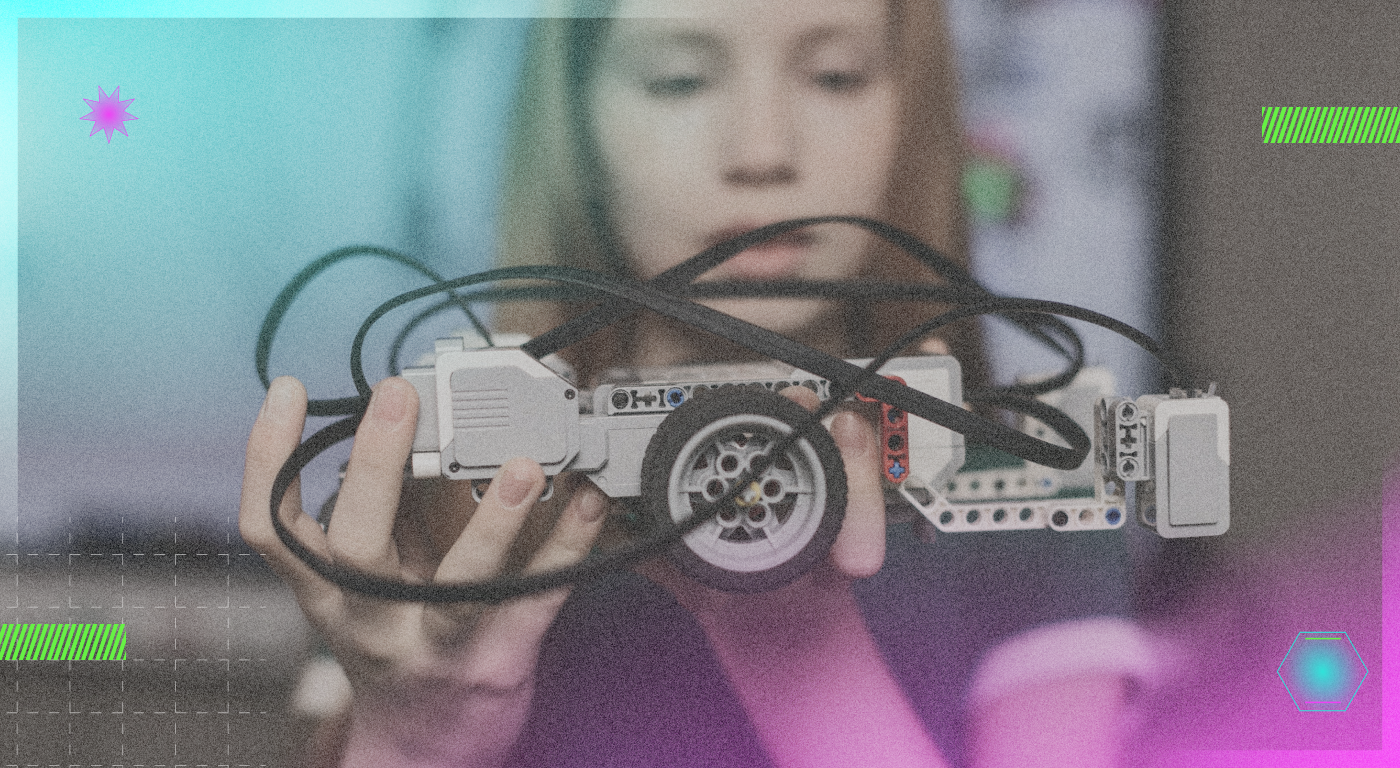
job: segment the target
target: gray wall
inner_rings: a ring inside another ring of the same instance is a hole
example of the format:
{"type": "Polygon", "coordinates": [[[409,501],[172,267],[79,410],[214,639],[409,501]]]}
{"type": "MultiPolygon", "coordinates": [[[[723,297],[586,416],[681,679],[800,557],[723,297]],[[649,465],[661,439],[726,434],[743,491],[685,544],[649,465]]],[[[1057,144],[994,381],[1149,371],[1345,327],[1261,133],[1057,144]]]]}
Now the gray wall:
{"type": "Polygon", "coordinates": [[[1389,1],[1320,3],[1298,1],[1273,3],[1206,2],[1166,3],[1167,148],[1164,238],[1169,339],[1191,369],[1218,381],[1232,408],[1233,529],[1212,548],[1265,554],[1310,514],[1346,506],[1346,501],[1377,497],[1382,471],[1400,456],[1400,145],[1264,145],[1259,131],[1263,106],[1400,106],[1400,7],[1389,1]]]}

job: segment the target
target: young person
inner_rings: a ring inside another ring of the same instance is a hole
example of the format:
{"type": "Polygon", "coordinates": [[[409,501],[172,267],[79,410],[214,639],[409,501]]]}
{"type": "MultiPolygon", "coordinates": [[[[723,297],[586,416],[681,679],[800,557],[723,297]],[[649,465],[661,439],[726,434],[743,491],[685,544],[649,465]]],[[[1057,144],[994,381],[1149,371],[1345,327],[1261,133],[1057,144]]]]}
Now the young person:
{"type": "MultiPolygon", "coordinates": [[[[344,743],[344,765],[1076,765],[1109,765],[1114,760],[1127,681],[1143,667],[1142,641],[1127,619],[1126,557],[1120,535],[1029,533],[922,539],[886,521],[873,428],[854,412],[840,412],[830,426],[849,475],[848,514],[827,563],[785,587],[761,594],[724,594],[690,581],[661,558],[609,579],[497,606],[394,604],[343,591],[314,575],[279,544],[266,517],[272,478],[301,435],[306,393],[295,380],[275,380],[249,441],[240,530],[292,587],[347,672],[355,691],[344,743]]],[[[966,243],[958,197],[961,158],[951,48],[940,6],[932,0],[621,0],[612,19],[542,20],[536,26],[514,130],[502,230],[502,263],[560,263],[646,279],[712,244],[764,224],[804,216],[850,213],[890,221],[965,261],[966,243]]],[[[390,378],[376,386],[328,532],[300,513],[295,488],[283,506],[284,521],[322,555],[360,570],[418,580],[457,581],[559,567],[582,559],[605,526],[607,500],[587,482],[564,483],[555,503],[535,504],[545,484],[540,468],[524,459],[507,462],[478,506],[463,483],[401,481],[418,405],[411,385],[390,378]]],[[[922,266],[851,228],[827,224],[741,254],[704,279],[933,279],[922,266]]],[[[838,355],[870,354],[932,313],[930,308],[806,299],[707,301],[711,306],[838,355]]],[[[746,357],[746,353],[649,315],[641,315],[567,351],[584,384],[614,365],[662,365],[746,357]]],[[[540,333],[566,318],[572,306],[509,307],[498,316],[504,329],[540,333]]],[[[946,340],[973,381],[982,376],[978,338],[965,327],[946,340]]],[[[784,394],[812,409],[816,398],[791,390],[784,394]]]]}

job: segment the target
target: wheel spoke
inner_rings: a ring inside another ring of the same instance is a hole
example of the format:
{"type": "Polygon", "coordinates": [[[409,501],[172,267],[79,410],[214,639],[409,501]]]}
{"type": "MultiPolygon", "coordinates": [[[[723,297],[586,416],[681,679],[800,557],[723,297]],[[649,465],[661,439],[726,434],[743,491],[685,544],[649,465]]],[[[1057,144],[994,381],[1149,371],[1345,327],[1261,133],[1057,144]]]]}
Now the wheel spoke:
{"type": "Polygon", "coordinates": [[[788,543],[796,536],[800,535],[799,526],[795,525],[777,525],[770,528],[768,538],[774,549],[778,549],[788,546],[788,543]]]}
{"type": "Polygon", "coordinates": [[[763,472],[750,475],[736,501],[725,508],[728,519],[717,514],[686,537],[687,557],[698,556],[702,573],[715,572],[720,580],[772,579],[771,572],[794,558],[809,558],[814,535],[832,536],[824,522],[827,490],[822,465],[827,456],[836,452],[828,435],[797,441],[779,456],[773,451],[791,430],[794,406],[785,401],[771,405],[752,395],[742,395],[739,400],[716,399],[703,407],[687,409],[688,418],[671,417],[672,429],[681,430],[671,438],[680,450],[655,462],[648,456],[653,472],[665,465],[669,476],[665,488],[648,491],[663,490],[672,509],[696,513],[709,505],[704,501],[735,492],[735,483],[758,464],[766,465],[763,472]]]}
{"type": "Polygon", "coordinates": [[[703,494],[704,490],[709,478],[690,475],[685,477],[683,482],[679,488],[679,492],[686,494],[703,494]]]}
{"type": "Polygon", "coordinates": [[[815,490],[812,481],[802,473],[790,470],[780,470],[775,467],[771,467],[764,475],[764,479],[773,478],[782,483],[786,493],[812,494],[815,490]]]}

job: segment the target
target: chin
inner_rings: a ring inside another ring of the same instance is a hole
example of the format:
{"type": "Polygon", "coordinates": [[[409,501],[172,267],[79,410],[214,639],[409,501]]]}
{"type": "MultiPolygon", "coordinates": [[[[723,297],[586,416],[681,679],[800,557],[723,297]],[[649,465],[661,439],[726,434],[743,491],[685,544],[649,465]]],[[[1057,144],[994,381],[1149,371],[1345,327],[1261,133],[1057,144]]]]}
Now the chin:
{"type": "Polygon", "coordinates": [[[830,321],[831,303],[815,299],[734,299],[701,302],[706,306],[745,321],[786,336],[806,335],[804,331],[827,330],[812,328],[820,319],[830,321]]]}

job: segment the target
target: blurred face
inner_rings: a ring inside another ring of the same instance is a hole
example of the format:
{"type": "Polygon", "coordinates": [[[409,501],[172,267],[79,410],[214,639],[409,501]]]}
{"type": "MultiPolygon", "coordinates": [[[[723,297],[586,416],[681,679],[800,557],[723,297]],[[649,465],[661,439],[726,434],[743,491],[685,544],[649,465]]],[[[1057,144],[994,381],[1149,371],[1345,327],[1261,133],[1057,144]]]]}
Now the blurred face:
{"type": "MultiPolygon", "coordinates": [[[[668,18],[619,18],[611,25],[590,95],[590,116],[609,186],[609,209],[635,271],[646,279],[721,241],[762,225],[792,218],[833,214],[879,216],[897,139],[897,92],[889,67],[887,0],[622,0],[618,16],[664,14],[668,18]]],[[[844,279],[859,271],[867,237],[855,228],[829,225],[801,231],[739,255],[704,278],[729,280],[844,279]]],[[[824,308],[821,302],[792,300],[725,300],[707,304],[782,333],[796,332],[814,321],[824,308]]]]}

